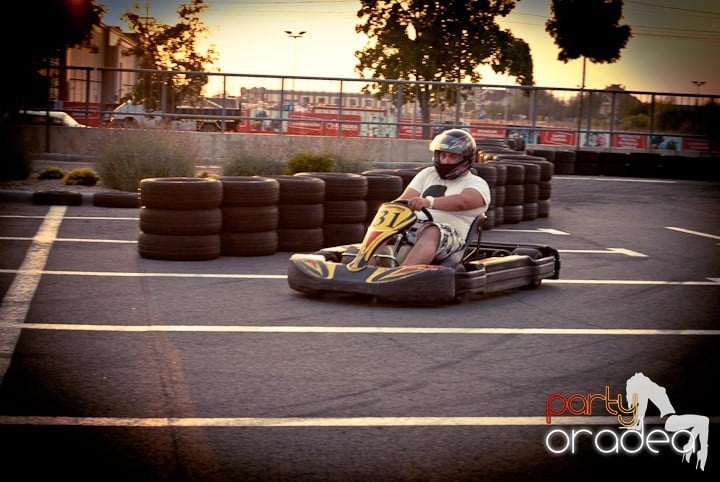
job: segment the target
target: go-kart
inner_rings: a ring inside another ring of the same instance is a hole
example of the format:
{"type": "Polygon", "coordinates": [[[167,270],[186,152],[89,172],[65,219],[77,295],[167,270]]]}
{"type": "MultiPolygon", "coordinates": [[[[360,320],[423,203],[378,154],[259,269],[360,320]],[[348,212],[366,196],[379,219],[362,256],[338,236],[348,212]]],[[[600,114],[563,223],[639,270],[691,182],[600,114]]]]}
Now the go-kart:
{"type": "MultiPolygon", "coordinates": [[[[407,232],[417,219],[416,213],[401,200],[381,204],[361,243],[329,247],[310,253],[293,253],[289,260],[287,280],[291,288],[307,295],[318,296],[327,293],[335,293],[369,296],[381,301],[419,303],[436,303],[463,302],[468,296],[485,294],[518,288],[538,288],[543,280],[559,278],[560,262],[558,251],[545,245],[523,245],[500,243],[480,243],[481,229],[484,217],[477,217],[472,224],[463,249],[441,263],[403,266],[402,260],[411,247],[407,240],[407,232]]],[[[422,209],[428,220],[432,221],[431,212],[422,209]]]]}

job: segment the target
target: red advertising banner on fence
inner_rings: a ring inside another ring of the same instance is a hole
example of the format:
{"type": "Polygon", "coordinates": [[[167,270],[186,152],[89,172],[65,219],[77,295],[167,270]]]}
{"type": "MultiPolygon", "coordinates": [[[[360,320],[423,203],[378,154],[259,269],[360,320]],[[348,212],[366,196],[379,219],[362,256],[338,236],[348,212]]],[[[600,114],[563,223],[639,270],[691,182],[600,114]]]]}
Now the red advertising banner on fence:
{"type": "Polygon", "coordinates": [[[540,132],[538,140],[540,144],[555,145],[568,145],[572,146],[576,145],[577,139],[577,135],[575,132],[567,131],[541,130],[540,132]]]}
{"type": "Polygon", "coordinates": [[[360,134],[360,125],[361,117],[358,115],[340,115],[329,113],[307,112],[289,112],[286,133],[297,135],[309,135],[338,136],[338,130],[341,126],[343,137],[358,137],[360,134]],[[342,124],[338,123],[338,119],[343,120],[342,124]]]}
{"type": "Polygon", "coordinates": [[[505,125],[495,125],[483,124],[475,122],[471,122],[470,127],[470,132],[472,136],[476,139],[489,138],[502,138],[506,137],[506,133],[507,129],[505,125]]]}
{"type": "Polygon", "coordinates": [[[648,136],[644,135],[633,134],[613,133],[611,136],[611,147],[635,149],[646,149],[648,146],[648,136]]]}
{"type": "Polygon", "coordinates": [[[100,127],[100,116],[97,111],[101,109],[101,104],[97,103],[91,103],[87,104],[84,102],[64,101],[62,105],[62,109],[69,114],[80,123],[93,127],[100,127]],[[86,108],[88,109],[87,118],[86,117],[86,108]]]}

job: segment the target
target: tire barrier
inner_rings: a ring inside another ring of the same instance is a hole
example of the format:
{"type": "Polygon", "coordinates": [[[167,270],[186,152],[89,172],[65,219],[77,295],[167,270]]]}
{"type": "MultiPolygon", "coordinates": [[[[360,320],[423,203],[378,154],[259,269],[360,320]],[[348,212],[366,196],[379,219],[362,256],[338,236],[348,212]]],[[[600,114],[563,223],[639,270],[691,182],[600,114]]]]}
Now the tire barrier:
{"type": "Polygon", "coordinates": [[[140,220],[140,233],[138,241],[138,253],[143,258],[179,261],[210,260],[219,257],[221,250],[221,238],[222,218],[221,209],[223,186],[217,179],[199,178],[168,177],[142,179],[139,184],[140,220]]]}
{"type": "Polygon", "coordinates": [[[217,179],[223,184],[221,244],[221,255],[228,256],[261,256],[274,254],[278,249],[278,232],[280,185],[276,179],[259,176],[222,176],[217,179]]]}
{"type": "Polygon", "coordinates": [[[81,205],[83,200],[82,194],[78,192],[52,191],[37,191],[32,194],[32,203],[39,205],[59,205],[74,206],[81,205]]]}
{"type": "Polygon", "coordinates": [[[374,170],[371,170],[360,173],[368,179],[368,190],[366,198],[366,217],[364,221],[366,228],[373,219],[379,208],[383,203],[394,200],[402,194],[404,187],[404,181],[402,177],[394,173],[378,172],[374,170]]]}
{"type": "Polygon", "coordinates": [[[323,245],[330,246],[357,243],[362,241],[364,235],[367,212],[368,177],[361,174],[334,172],[301,172],[294,175],[300,177],[307,176],[321,178],[325,183],[324,217],[323,226],[323,245]]]}
{"type": "Polygon", "coordinates": [[[325,181],[317,177],[307,176],[281,175],[269,176],[278,181],[280,190],[278,204],[278,251],[287,252],[307,252],[319,250],[323,247],[323,234],[325,187],[325,181]]]}

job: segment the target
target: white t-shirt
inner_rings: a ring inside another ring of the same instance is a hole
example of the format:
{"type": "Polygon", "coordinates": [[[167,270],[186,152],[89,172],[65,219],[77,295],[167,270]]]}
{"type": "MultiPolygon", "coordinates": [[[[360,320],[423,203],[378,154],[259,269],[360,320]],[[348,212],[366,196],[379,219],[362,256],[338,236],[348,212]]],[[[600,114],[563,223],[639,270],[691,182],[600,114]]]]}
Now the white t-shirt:
{"type": "MultiPolygon", "coordinates": [[[[465,175],[455,179],[441,179],[433,165],[421,170],[411,181],[408,187],[417,191],[422,197],[431,196],[437,198],[449,195],[460,194],[464,189],[470,188],[477,190],[481,195],[486,203],[482,206],[474,209],[458,211],[445,211],[434,209],[429,209],[434,222],[451,225],[464,239],[467,235],[468,231],[473,220],[486,212],[491,200],[489,185],[484,179],[468,171],[465,175]]],[[[418,213],[420,217],[424,217],[422,213],[418,213]]]]}

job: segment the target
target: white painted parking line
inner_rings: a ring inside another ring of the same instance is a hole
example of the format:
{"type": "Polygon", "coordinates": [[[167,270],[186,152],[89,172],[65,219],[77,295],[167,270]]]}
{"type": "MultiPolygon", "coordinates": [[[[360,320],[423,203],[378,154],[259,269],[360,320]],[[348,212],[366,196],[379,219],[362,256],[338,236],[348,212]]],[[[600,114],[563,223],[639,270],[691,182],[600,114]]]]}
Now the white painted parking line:
{"type": "MultiPolygon", "coordinates": [[[[0,425],[63,426],[124,427],[264,427],[268,428],[291,427],[404,427],[427,426],[543,426],[586,425],[593,426],[618,424],[617,416],[563,416],[553,417],[552,424],[548,424],[545,415],[542,416],[510,417],[335,417],[273,417],[265,418],[243,417],[200,418],[166,417],[144,418],[80,417],[20,416],[0,416],[0,425]]],[[[648,416],[643,419],[643,423],[649,425],[664,425],[667,420],[656,416],[648,416]]],[[[710,423],[715,424],[720,422],[720,416],[709,416],[710,423]]]]}
{"type": "MultiPolygon", "coordinates": [[[[64,219],[67,220],[122,220],[139,221],[139,217],[118,217],[96,216],[65,216],[64,219]]],[[[38,215],[0,215],[0,218],[31,219],[44,219],[46,216],[38,215]]]]}
{"type": "MultiPolygon", "coordinates": [[[[87,243],[116,243],[120,244],[127,243],[132,244],[136,244],[139,242],[136,240],[127,240],[105,239],[74,238],[56,238],[54,242],[64,242],[87,243]]],[[[29,237],[0,237],[0,240],[7,241],[7,240],[16,241],[28,241],[34,239],[29,237]]]]}
{"type": "Polygon", "coordinates": [[[575,180],[586,181],[617,182],[640,183],[663,184],[676,184],[677,180],[661,180],[657,179],[635,178],[600,177],[590,176],[583,176],[581,177],[564,175],[553,176],[553,180],[575,180]]]}
{"type": "Polygon", "coordinates": [[[712,239],[716,239],[720,240],[720,236],[700,232],[686,229],[677,227],[671,227],[669,226],[665,228],[668,229],[676,231],[703,237],[707,237],[712,239]]]}
{"type": "Polygon", "coordinates": [[[558,252],[563,253],[570,253],[593,254],[620,254],[632,257],[648,257],[647,255],[631,250],[623,248],[605,248],[607,249],[591,250],[581,250],[583,249],[574,250],[570,249],[566,250],[559,249],[558,252]]]}
{"type": "Polygon", "coordinates": [[[357,334],[386,334],[463,335],[566,335],[641,336],[720,336],[720,330],[683,329],[679,330],[655,329],[631,329],[615,328],[611,329],[593,328],[504,328],[414,327],[374,326],[303,326],[231,325],[112,325],[33,323],[19,323],[18,327],[28,330],[118,332],[188,332],[219,333],[312,333],[357,334]]]}
{"type": "Polygon", "coordinates": [[[13,354],[20,332],[17,326],[22,324],[28,311],[44,269],[46,262],[67,208],[66,206],[51,206],[36,234],[19,269],[13,271],[17,273],[0,306],[0,382],[3,379],[13,354]]]}
{"type": "Polygon", "coordinates": [[[510,229],[494,228],[492,232],[528,233],[538,233],[556,235],[561,235],[563,236],[570,235],[570,233],[554,229],[547,228],[525,229],[510,229]]]}
{"type": "Polygon", "coordinates": [[[689,286],[720,286],[720,281],[716,278],[705,278],[709,281],[673,281],[651,280],[621,280],[599,279],[585,279],[581,280],[575,279],[546,279],[541,282],[543,283],[556,284],[591,284],[614,285],[646,285],[689,286]]]}

